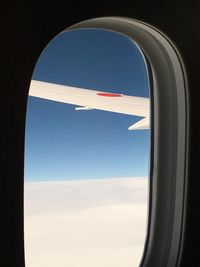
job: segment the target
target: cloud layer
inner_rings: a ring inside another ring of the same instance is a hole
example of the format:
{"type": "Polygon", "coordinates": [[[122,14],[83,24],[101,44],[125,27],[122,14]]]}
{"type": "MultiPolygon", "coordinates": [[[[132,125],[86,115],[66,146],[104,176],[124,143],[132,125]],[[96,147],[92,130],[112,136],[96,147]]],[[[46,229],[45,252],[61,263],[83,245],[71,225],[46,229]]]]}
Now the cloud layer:
{"type": "Polygon", "coordinates": [[[145,239],[146,232],[147,214],[148,182],[147,178],[122,178],[118,179],[88,180],[49,182],[29,182],[25,183],[25,241],[26,267],[125,267],[133,267],[138,266],[142,255],[145,239]]]}

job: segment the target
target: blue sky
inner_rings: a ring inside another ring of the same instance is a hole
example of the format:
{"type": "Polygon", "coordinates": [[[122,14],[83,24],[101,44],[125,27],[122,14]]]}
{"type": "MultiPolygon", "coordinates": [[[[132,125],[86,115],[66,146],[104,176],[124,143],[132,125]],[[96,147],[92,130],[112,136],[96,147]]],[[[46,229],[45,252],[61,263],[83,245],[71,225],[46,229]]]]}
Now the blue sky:
{"type": "MultiPolygon", "coordinates": [[[[128,131],[128,127],[141,119],[138,117],[97,110],[83,111],[75,111],[73,105],[64,104],[32,97],[29,97],[27,111],[25,147],[25,181],[80,179],[113,178],[121,177],[148,176],[149,168],[149,150],[150,146],[149,135],[149,130],[133,131],[128,131]]],[[[91,89],[137,96],[149,97],[148,78],[145,62],[138,47],[126,37],[112,32],[92,29],[64,32],[53,39],[43,52],[37,62],[32,79],[91,89]]]]}

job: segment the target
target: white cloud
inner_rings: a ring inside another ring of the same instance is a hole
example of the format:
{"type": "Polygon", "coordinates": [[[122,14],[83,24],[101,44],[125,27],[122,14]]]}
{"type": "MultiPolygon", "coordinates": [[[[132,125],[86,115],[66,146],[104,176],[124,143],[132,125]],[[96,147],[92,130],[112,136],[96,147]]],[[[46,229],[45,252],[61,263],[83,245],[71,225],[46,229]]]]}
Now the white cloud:
{"type": "Polygon", "coordinates": [[[142,255],[144,245],[146,230],[148,178],[122,178],[120,179],[89,180],[49,182],[30,182],[25,183],[25,240],[26,262],[26,267],[133,267],[138,265],[142,255]]]}

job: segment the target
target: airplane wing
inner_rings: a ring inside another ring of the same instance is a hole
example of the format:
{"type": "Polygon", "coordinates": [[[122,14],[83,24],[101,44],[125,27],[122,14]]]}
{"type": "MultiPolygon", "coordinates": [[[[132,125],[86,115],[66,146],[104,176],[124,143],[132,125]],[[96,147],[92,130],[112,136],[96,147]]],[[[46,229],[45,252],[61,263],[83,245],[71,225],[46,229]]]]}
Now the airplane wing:
{"type": "Polygon", "coordinates": [[[149,129],[149,98],[131,96],[120,94],[105,92],[97,91],[75,87],[62,85],[40,81],[32,80],[30,86],[29,95],[31,96],[45,99],[75,105],[79,106],[74,109],[77,110],[88,110],[95,109],[125,114],[143,117],[141,120],[129,127],[129,130],[149,129]]]}

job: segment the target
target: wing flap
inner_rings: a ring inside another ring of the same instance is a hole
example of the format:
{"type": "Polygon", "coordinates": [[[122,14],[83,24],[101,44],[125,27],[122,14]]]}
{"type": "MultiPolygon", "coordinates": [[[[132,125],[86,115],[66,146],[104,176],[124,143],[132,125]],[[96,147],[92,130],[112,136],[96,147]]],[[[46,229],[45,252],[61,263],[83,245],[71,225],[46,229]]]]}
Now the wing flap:
{"type": "Polygon", "coordinates": [[[138,130],[149,129],[149,117],[146,117],[142,119],[136,123],[132,125],[127,129],[129,130],[138,130]]]}

